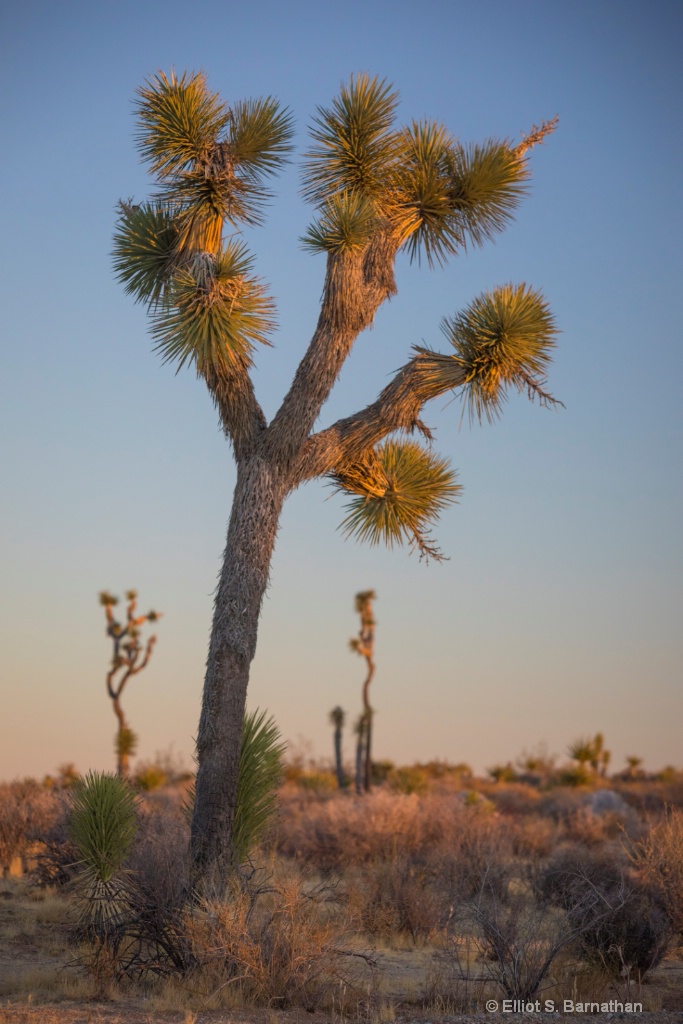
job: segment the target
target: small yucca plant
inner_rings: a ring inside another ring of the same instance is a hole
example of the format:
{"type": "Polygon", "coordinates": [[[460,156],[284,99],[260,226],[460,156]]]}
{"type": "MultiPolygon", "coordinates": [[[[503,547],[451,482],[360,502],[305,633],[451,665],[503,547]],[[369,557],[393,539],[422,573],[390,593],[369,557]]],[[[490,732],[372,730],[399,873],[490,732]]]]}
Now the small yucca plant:
{"type": "MultiPolygon", "coordinates": [[[[238,789],[234,822],[233,863],[238,866],[246,861],[257,844],[264,836],[274,819],[277,807],[277,794],[284,772],[284,755],[286,747],[273,717],[267,717],[267,712],[257,710],[245,713],[243,728],[238,789]]],[[[194,785],[188,794],[184,809],[190,821],[194,810],[195,792],[194,785]]]]}
{"type": "Polygon", "coordinates": [[[237,802],[234,827],[234,856],[238,863],[244,861],[271,825],[276,812],[277,792],[282,777],[285,746],[273,717],[266,717],[267,712],[257,710],[246,713],[243,729],[237,802]]]}
{"type": "Polygon", "coordinates": [[[121,919],[128,905],[128,894],[125,879],[121,874],[138,830],[137,811],[137,799],[127,782],[117,775],[90,772],[78,783],[73,792],[70,825],[71,836],[78,853],[81,873],[77,881],[76,898],[80,905],[83,926],[91,939],[101,944],[105,942],[121,919]]]}

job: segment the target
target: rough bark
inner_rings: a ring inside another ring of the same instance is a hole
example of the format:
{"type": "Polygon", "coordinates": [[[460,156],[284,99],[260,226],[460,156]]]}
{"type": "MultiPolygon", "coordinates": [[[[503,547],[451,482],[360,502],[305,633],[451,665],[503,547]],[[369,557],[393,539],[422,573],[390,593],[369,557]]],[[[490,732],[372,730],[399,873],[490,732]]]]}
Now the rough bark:
{"type": "Polygon", "coordinates": [[[113,699],[113,708],[118,721],[117,748],[117,774],[122,777],[127,777],[129,774],[129,755],[127,751],[122,749],[122,736],[129,727],[119,699],[118,693],[113,699]]]}
{"type": "Polygon", "coordinates": [[[257,455],[239,466],[222,571],[217,591],[197,743],[198,768],[191,838],[191,848],[194,884],[204,889],[226,885],[233,868],[230,852],[237,793],[242,730],[250,665],[255,653],[261,604],[268,582],[270,565],[286,488],[270,462],[257,455]]]}
{"type": "Polygon", "coordinates": [[[340,789],[344,789],[346,785],[346,781],[343,768],[342,751],[342,725],[337,725],[335,729],[334,737],[335,762],[338,785],[340,789]]]}
{"type": "Polygon", "coordinates": [[[398,243],[380,231],[364,252],[330,256],[318,325],[289,391],[271,424],[267,426],[250,384],[238,384],[236,395],[230,381],[207,376],[207,384],[217,404],[225,431],[233,442],[238,474],[221,576],[216,596],[197,743],[198,768],[191,836],[192,883],[195,889],[205,891],[226,886],[234,868],[231,851],[238,785],[241,738],[250,666],[255,654],[260,610],[267,583],[280,515],[285,498],[308,474],[301,474],[302,452],[322,408],[359,333],[371,324],[379,306],[396,291],[393,268],[398,243]]]}

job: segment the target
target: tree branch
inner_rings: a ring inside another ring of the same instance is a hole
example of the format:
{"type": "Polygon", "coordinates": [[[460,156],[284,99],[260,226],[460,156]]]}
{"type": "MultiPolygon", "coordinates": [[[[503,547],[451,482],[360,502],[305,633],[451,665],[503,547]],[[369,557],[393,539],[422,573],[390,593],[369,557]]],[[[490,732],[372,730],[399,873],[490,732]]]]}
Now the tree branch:
{"type": "Polygon", "coordinates": [[[298,483],[328,474],[359,459],[385,437],[396,430],[419,431],[431,441],[432,433],[419,417],[424,404],[431,399],[466,382],[466,369],[462,369],[461,380],[455,372],[447,386],[437,384],[429,372],[439,355],[419,350],[383,390],[376,401],[358,413],[338,421],[330,427],[312,436],[304,447],[301,455],[298,483]]]}
{"type": "Polygon", "coordinates": [[[223,367],[219,374],[213,366],[204,370],[203,375],[218,412],[223,430],[226,436],[232,442],[236,460],[240,462],[250,454],[258,438],[267,426],[266,417],[256,397],[252,381],[246,364],[235,367],[223,367]]]}
{"type": "Polygon", "coordinates": [[[379,306],[396,292],[394,265],[398,242],[386,228],[381,228],[365,250],[329,254],[321,310],[317,326],[309,347],[298,368],[291,387],[267,431],[266,448],[282,466],[290,466],[305,444],[359,333],[371,325],[379,306]]]}

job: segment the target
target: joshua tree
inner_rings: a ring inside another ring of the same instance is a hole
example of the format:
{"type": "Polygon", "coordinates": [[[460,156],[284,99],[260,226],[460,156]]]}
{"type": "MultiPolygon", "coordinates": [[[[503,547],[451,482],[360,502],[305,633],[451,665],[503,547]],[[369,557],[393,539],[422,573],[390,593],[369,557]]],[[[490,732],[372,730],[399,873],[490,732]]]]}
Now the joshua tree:
{"type": "Polygon", "coordinates": [[[626,759],[627,765],[626,774],[628,778],[637,778],[642,772],[643,758],[636,756],[627,756],[626,759]]]}
{"type": "Polygon", "coordinates": [[[157,74],[138,91],[136,143],[158,185],[149,202],[122,201],[114,248],[115,271],[129,292],[149,307],[155,344],[164,359],[193,367],[207,386],[236,459],[237,478],[214,614],[197,742],[198,772],[191,845],[195,883],[228,880],[243,720],[250,665],[255,653],[259,615],[284,501],[305,481],[327,477],[349,500],[343,529],[364,541],[411,544],[424,555],[438,555],[429,528],[460,491],[447,461],[406,434],[417,432],[430,443],[433,435],[421,417],[424,404],[458,390],[475,416],[495,417],[511,387],[550,405],[544,381],[557,329],[543,296],[525,284],[506,284],[475,299],[467,309],[441,322],[449,352],[417,347],[373,404],[319,432],[314,427],[358,335],[371,325],[380,306],[397,293],[394,267],[399,251],[436,265],[492,238],[508,224],[528,188],[530,150],[554,129],[555,121],[534,128],[518,143],[492,140],[464,146],[442,124],[424,120],[400,127],[394,123],[399,99],[390,85],[364,74],[353,76],[329,107],[317,109],[303,166],[303,195],[315,208],[315,218],[302,239],[305,249],[325,255],[326,269],[317,327],[279,410],[269,423],[257,399],[249,372],[256,343],[264,343],[275,326],[274,302],[253,272],[253,261],[237,231],[261,221],[267,181],[287,160],[292,134],[291,116],[272,98],[226,103],[209,90],[203,74],[157,74]]]}
{"type": "Polygon", "coordinates": [[[586,773],[589,764],[594,774],[599,774],[604,777],[611,759],[611,752],[604,747],[604,738],[602,733],[597,733],[592,739],[583,737],[573,742],[568,749],[568,753],[573,760],[577,761],[581,772],[586,773]]]}
{"type": "Polygon", "coordinates": [[[370,704],[369,695],[370,686],[375,673],[374,650],[375,622],[372,602],[377,599],[375,592],[371,590],[357,593],[355,600],[355,607],[361,618],[361,625],[358,637],[350,639],[350,648],[365,658],[367,665],[367,673],[362,692],[363,711],[356,725],[357,741],[356,774],[356,792],[360,794],[363,789],[370,791],[372,779],[371,751],[373,710],[370,704]]]}
{"type": "Polygon", "coordinates": [[[330,721],[334,728],[334,740],[335,764],[338,783],[340,789],[345,789],[348,783],[343,769],[342,746],[342,733],[345,720],[345,712],[340,706],[336,706],[329,714],[330,721]]]}
{"type": "Polygon", "coordinates": [[[113,709],[118,721],[118,727],[115,745],[117,760],[117,771],[120,776],[127,776],[129,772],[129,759],[134,754],[138,738],[129,726],[121,704],[121,696],[129,679],[144,669],[148,664],[157,640],[156,635],[151,635],[144,646],[141,640],[140,629],[145,623],[157,621],[163,614],[152,610],[145,615],[136,616],[137,604],[137,591],[129,590],[126,594],[127,604],[125,625],[115,619],[113,609],[118,603],[118,599],[106,591],[100,592],[100,603],[104,606],[107,622],[107,635],[112,639],[113,649],[110,669],[107,675],[107,691],[113,705],[113,709]]]}

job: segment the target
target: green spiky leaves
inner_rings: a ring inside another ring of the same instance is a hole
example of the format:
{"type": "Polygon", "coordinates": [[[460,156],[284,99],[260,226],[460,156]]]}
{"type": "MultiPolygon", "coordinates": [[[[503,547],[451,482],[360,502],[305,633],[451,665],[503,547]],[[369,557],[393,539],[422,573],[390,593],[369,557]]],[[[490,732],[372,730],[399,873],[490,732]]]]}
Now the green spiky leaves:
{"type": "Polygon", "coordinates": [[[143,159],[149,164],[151,172],[162,179],[176,174],[199,162],[206,161],[215,142],[229,124],[230,112],[217,95],[208,92],[205,75],[184,73],[180,80],[174,72],[169,76],[160,71],[138,90],[137,114],[138,120],[137,143],[143,159]]]}
{"type": "Polygon", "coordinates": [[[424,253],[429,264],[445,262],[448,256],[452,255],[463,245],[463,231],[458,219],[454,217],[450,200],[450,176],[453,162],[454,142],[444,126],[428,122],[414,122],[411,127],[404,130],[401,135],[403,154],[401,162],[395,169],[391,218],[401,239],[405,241],[411,259],[418,258],[424,253]]]}
{"type": "Polygon", "coordinates": [[[360,194],[346,191],[332,196],[323,207],[322,216],[312,224],[302,241],[304,247],[312,251],[324,251],[333,253],[352,252],[363,248],[369,240],[376,222],[376,212],[372,202],[360,194]]]}
{"type": "Polygon", "coordinates": [[[255,223],[260,221],[260,208],[269,195],[263,184],[264,178],[273,174],[283,165],[291,148],[290,142],[293,131],[291,116],[272,97],[238,102],[230,107],[209,91],[204,74],[166,75],[160,71],[139,91],[137,140],[141,154],[162,185],[158,198],[176,213],[185,213],[181,246],[217,252],[224,221],[255,223]]]}
{"type": "Polygon", "coordinates": [[[507,144],[490,140],[481,146],[465,147],[454,140],[442,125],[428,122],[416,122],[402,133],[403,156],[395,171],[394,203],[391,215],[412,259],[425,255],[429,264],[443,264],[469,243],[477,245],[491,239],[507,226],[526,191],[527,166],[507,144]]]}
{"type": "Polygon", "coordinates": [[[263,837],[273,820],[277,804],[277,791],[283,775],[283,760],[285,747],[274,719],[259,710],[246,713],[243,726],[239,779],[233,837],[233,849],[236,862],[240,863],[247,858],[254,847],[263,837]]]}
{"type": "Polygon", "coordinates": [[[289,112],[280,108],[278,101],[272,97],[240,101],[234,104],[231,110],[227,147],[232,159],[252,180],[259,181],[264,177],[275,174],[285,163],[292,148],[293,123],[289,112]]]}
{"type": "Polygon", "coordinates": [[[374,545],[382,541],[390,547],[407,542],[415,546],[425,555],[439,558],[439,554],[429,540],[429,530],[443,510],[456,500],[461,489],[447,460],[425,449],[415,442],[390,440],[375,449],[361,462],[345,467],[333,477],[337,490],[355,495],[346,507],[348,513],[342,524],[345,534],[374,545]]]}
{"type": "Polygon", "coordinates": [[[177,362],[179,368],[189,362],[202,374],[212,369],[218,372],[231,367],[250,365],[254,342],[267,343],[267,335],[275,326],[273,301],[266,293],[261,282],[250,273],[253,260],[242,243],[231,241],[216,257],[206,252],[196,254],[193,261],[175,274],[170,295],[170,301],[155,313],[152,332],[164,360],[177,362]]]}
{"type": "Polygon", "coordinates": [[[387,83],[363,74],[352,76],[330,108],[320,108],[311,130],[314,143],[304,164],[303,195],[323,211],[322,219],[313,225],[303,240],[307,248],[335,253],[367,244],[372,231],[381,230],[407,249],[412,259],[425,255],[429,264],[444,263],[468,243],[479,245],[505,228],[525,193],[528,168],[522,152],[507,143],[490,140],[482,145],[466,147],[456,141],[441,123],[415,120],[411,126],[397,131],[394,125],[398,96],[387,83]],[[365,204],[360,231],[357,220],[362,200],[365,204]]]}
{"type": "Polygon", "coordinates": [[[272,97],[239,101],[229,108],[217,94],[209,92],[204,73],[185,74],[180,78],[159,72],[139,90],[137,143],[143,158],[149,165],[151,172],[161,179],[171,178],[199,166],[208,167],[215,154],[216,145],[222,144],[228,151],[233,164],[253,178],[275,173],[282,165],[291,150],[290,142],[293,131],[291,117],[272,97]]]}
{"type": "Polygon", "coordinates": [[[153,316],[153,336],[165,360],[194,364],[200,373],[249,367],[254,342],[265,342],[274,325],[274,304],[251,271],[251,259],[241,242],[223,243],[224,224],[259,223],[263,203],[269,196],[263,181],[281,167],[289,152],[293,129],[290,115],[272,97],[242,101],[230,107],[209,91],[204,74],[166,75],[161,71],[140,89],[137,109],[139,150],[161,185],[153,202],[137,205],[130,201],[120,204],[120,216],[114,241],[114,266],[118,278],[135,298],[148,304],[153,316]]]}
{"type": "Polygon", "coordinates": [[[108,882],[122,867],[130,851],[138,829],[136,797],[127,782],[119,776],[92,772],[79,781],[73,792],[70,825],[71,835],[79,854],[81,864],[91,876],[101,882],[108,882]]]}
{"type": "Polygon", "coordinates": [[[526,194],[529,175],[527,163],[519,157],[514,149],[506,143],[490,140],[483,144],[466,147],[459,144],[454,147],[449,162],[449,202],[453,216],[461,226],[464,237],[478,246],[492,239],[508,225],[516,209],[526,194]]]}
{"type": "Polygon", "coordinates": [[[506,398],[509,385],[528,392],[530,398],[538,397],[544,405],[559,404],[544,388],[546,373],[558,333],[552,313],[542,294],[525,285],[508,284],[478,297],[463,312],[442,321],[442,329],[455,351],[452,356],[421,349],[416,350],[420,393],[427,400],[460,387],[472,417],[494,419],[506,398]]]}
{"type": "Polygon", "coordinates": [[[179,234],[178,224],[168,207],[146,203],[138,206],[129,201],[119,203],[119,219],[114,237],[114,270],[128,293],[134,295],[135,299],[154,306],[162,300],[170,283],[174,270],[179,234]]]}
{"type": "Polygon", "coordinates": [[[359,74],[351,77],[349,85],[342,85],[339,96],[334,99],[331,108],[319,108],[311,132],[315,145],[306,155],[303,178],[303,195],[316,205],[321,205],[338,193],[355,192],[367,198],[382,196],[385,188],[387,171],[395,159],[397,151],[397,136],[393,129],[395,111],[398,101],[398,95],[389,84],[365,74],[359,74]]]}

